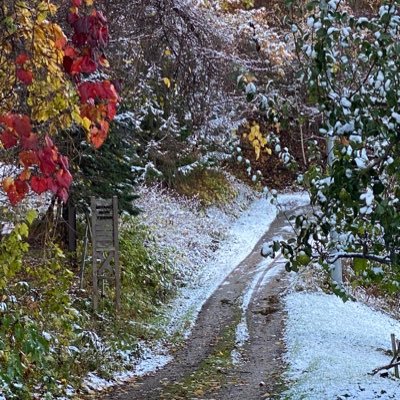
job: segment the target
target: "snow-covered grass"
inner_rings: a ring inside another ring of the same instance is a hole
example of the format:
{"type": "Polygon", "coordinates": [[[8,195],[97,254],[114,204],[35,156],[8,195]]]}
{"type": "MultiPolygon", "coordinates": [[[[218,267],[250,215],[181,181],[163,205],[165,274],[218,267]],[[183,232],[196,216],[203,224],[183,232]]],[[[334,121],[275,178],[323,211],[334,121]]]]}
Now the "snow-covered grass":
{"type": "Polygon", "coordinates": [[[177,274],[183,283],[190,281],[192,276],[204,268],[226,236],[227,231],[233,222],[250,204],[257,196],[255,192],[245,185],[237,182],[233,182],[235,188],[239,194],[235,200],[228,206],[224,208],[212,207],[202,208],[199,201],[178,196],[158,186],[141,187],[138,193],[140,197],[136,204],[142,211],[138,218],[153,231],[160,247],[174,249],[176,254],[175,263],[177,274]]]}
{"type": "Polygon", "coordinates": [[[343,303],[337,296],[320,293],[291,293],[286,298],[286,308],[288,315],[285,337],[287,348],[286,360],[289,367],[286,377],[290,388],[282,398],[295,400],[348,399],[368,400],[379,399],[400,399],[400,380],[368,375],[374,368],[388,364],[391,357],[384,352],[391,349],[390,334],[394,333],[400,338],[400,322],[382,313],[372,310],[365,305],[354,302],[343,303]]]}

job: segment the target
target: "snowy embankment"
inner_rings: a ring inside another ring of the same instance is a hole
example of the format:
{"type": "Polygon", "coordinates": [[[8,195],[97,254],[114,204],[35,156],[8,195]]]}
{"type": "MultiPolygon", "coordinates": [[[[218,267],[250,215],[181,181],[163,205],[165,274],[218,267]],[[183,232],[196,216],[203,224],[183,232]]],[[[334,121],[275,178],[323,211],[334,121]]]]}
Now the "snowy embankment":
{"type": "Polygon", "coordinates": [[[400,338],[400,322],[395,320],[384,314],[373,310],[362,304],[354,302],[344,302],[335,296],[318,293],[291,293],[286,298],[286,308],[288,315],[285,337],[287,348],[286,360],[289,366],[286,377],[290,388],[285,394],[285,399],[305,399],[310,400],[333,399],[337,400],[354,399],[362,400],[385,399],[400,399],[400,380],[394,380],[390,374],[388,378],[369,375],[373,369],[388,364],[391,358],[387,352],[391,349],[390,334],[393,333],[400,338]]]}

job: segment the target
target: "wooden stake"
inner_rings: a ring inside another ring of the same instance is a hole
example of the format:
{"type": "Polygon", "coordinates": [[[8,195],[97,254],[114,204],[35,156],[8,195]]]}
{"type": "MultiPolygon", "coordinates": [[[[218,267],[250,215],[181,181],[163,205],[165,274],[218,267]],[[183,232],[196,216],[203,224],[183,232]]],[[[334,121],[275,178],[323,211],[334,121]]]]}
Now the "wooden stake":
{"type": "MultiPolygon", "coordinates": [[[[394,360],[395,362],[398,355],[398,348],[396,339],[395,334],[391,334],[391,338],[393,355],[394,360]]],[[[400,378],[399,371],[399,366],[397,365],[395,366],[394,367],[394,373],[396,378],[400,378]]]]}
{"type": "Polygon", "coordinates": [[[113,221],[114,227],[113,225],[114,237],[114,257],[115,279],[115,301],[116,311],[119,312],[121,307],[121,273],[119,261],[119,245],[118,222],[118,198],[114,195],[112,200],[113,210],[113,221]]]}
{"type": "MultiPolygon", "coordinates": [[[[93,275],[93,291],[92,298],[93,308],[96,313],[98,310],[98,285],[97,262],[96,239],[95,234],[92,235],[93,249],[92,263],[93,269],[92,273],[93,275]]],[[[96,224],[96,204],[95,197],[92,196],[91,199],[92,222],[92,227],[95,228],[96,224]]],[[[95,232],[95,229],[92,230],[95,232]]]]}

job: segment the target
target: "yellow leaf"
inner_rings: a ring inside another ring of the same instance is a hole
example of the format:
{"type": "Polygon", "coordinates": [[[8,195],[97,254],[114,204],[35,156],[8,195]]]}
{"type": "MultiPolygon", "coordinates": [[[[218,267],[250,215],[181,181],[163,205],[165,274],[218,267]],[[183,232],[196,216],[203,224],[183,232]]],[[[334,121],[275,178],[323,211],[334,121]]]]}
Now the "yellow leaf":
{"type": "Polygon", "coordinates": [[[265,152],[269,155],[273,154],[272,153],[272,150],[270,148],[266,147],[265,150],[265,152]]]}
{"type": "Polygon", "coordinates": [[[258,160],[260,156],[260,148],[259,146],[255,146],[256,160],[258,160]]]}
{"type": "Polygon", "coordinates": [[[82,125],[87,132],[91,131],[90,130],[91,125],[91,121],[86,117],[85,116],[82,120],[82,125]]]}
{"type": "Polygon", "coordinates": [[[93,4],[93,0],[85,0],[86,7],[87,6],[92,6],[93,4]]]}
{"type": "Polygon", "coordinates": [[[171,56],[172,54],[171,50],[168,48],[164,51],[164,55],[167,56],[171,56]]]}
{"type": "Polygon", "coordinates": [[[77,124],[82,125],[83,125],[83,122],[79,112],[79,110],[74,109],[76,110],[72,111],[71,115],[73,119],[77,124]]]}
{"type": "Polygon", "coordinates": [[[169,78],[168,77],[164,77],[163,80],[164,84],[166,85],[168,89],[171,87],[171,82],[169,78]]]}

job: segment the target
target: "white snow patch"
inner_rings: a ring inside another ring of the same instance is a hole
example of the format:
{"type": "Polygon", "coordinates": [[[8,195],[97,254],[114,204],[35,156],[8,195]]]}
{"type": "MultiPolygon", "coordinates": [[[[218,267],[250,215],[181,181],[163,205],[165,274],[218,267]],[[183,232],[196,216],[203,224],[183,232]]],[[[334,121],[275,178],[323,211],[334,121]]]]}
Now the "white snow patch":
{"type": "Polygon", "coordinates": [[[294,399],[304,398],[308,400],[333,399],[355,399],[362,400],[385,399],[399,399],[400,382],[392,379],[368,375],[374,368],[385,365],[390,361],[390,357],[384,354],[384,350],[390,350],[390,333],[400,336],[400,322],[359,303],[351,302],[344,303],[336,296],[317,293],[294,293],[286,296],[286,308],[288,315],[285,337],[287,348],[286,360],[290,366],[286,376],[291,386],[285,395],[294,399]]]}
{"type": "Polygon", "coordinates": [[[283,270],[283,265],[279,263],[279,258],[275,261],[277,264],[268,269],[273,261],[269,256],[258,265],[256,270],[257,272],[250,283],[244,294],[241,306],[242,313],[240,323],[236,326],[235,341],[235,348],[231,353],[232,363],[237,364],[241,361],[240,350],[250,338],[247,320],[247,313],[249,305],[256,291],[264,287],[271,279],[279,274],[283,270]]]}
{"type": "MultiPolygon", "coordinates": [[[[273,221],[277,214],[277,210],[276,206],[272,205],[265,199],[259,199],[254,202],[249,209],[240,216],[235,222],[228,233],[227,238],[208,265],[205,266],[197,275],[193,277],[191,284],[183,288],[177,298],[170,306],[170,310],[167,314],[167,319],[169,322],[166,328],[168,334],[172,334],[181,330],[184,323],[186,322],[185,317],[190,319],[190,327],[192,327],[195,320],[204,303],[218,287],[235,267],[243,260],[254,247],[258,241],[273,221]]],[[[191,332],[187,331],[186,336],[191,332]]]]}
{"type": "Polygon", "coordinates": [[[173,360],[172,356],[168,354],[159,354],[163,352],[163,349],[152,349],[148,348],[144,357],[143,355],[141,360],[135,367],[134,376],[143,376],[155,371],[163,367],[173,360]],[[159,350],[160,352],[156,351],[159,350]]]}

